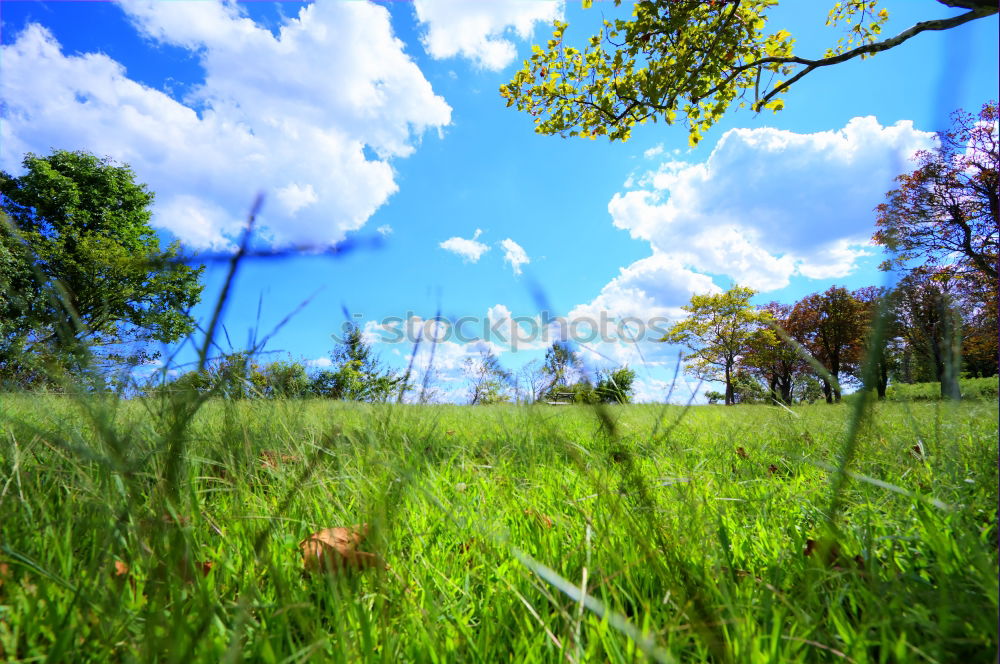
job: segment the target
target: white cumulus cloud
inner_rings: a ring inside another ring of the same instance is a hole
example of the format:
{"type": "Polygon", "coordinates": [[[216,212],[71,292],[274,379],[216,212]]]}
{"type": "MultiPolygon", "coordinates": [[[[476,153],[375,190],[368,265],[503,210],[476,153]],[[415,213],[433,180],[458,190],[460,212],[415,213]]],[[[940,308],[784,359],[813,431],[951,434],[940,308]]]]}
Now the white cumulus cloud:
{"type": "Polygon", "coordinates": [[[478,237],[482,234],[482,230],[477,229],[471,239],[457,237],[453,237],[441,242],[439,246],[444,249],[462,257],[464,261],[475,263],[491,248],[487,245],[478,241],[478,237]]]}
{"type": "Polygon", "coordinates": [[[893,185],[893,177],[904,171],[913,152],[933,145],[933,134],[916,130],[908,120],[885,128],[872,117],[853,118],[843,129],[806,134],[769,128],[729,130],[704,163],[667,162],[638,181],[642,189],[615,194],[608,208],[617,227],[628,230],[632,237],[649,241],[654,251],[663,253],[695,271],[731,276],[737,282],[763,291],[787,286],[790,277],[839,278],[851,273],[858,258],[869,253],[875,207],[893,185]]]}
{"type": "Polygon", "coordinates": [[[515,275],[520,275],[522,272],[521,266],[531,262],[525,250],[518,244],[508,237],[500,243],[504,251],[504,261],[510,264],[515,275]]]}
{"type": "Polygon", "coordinates": [[[451,108],[432,88],[392,31],[388,10],[372,3],[316,3],[303,7],[295,17],[285,19],[276,34],[247,17],[236,3],[136,0],[121,5],[142,36],[189,50],[199,61],[205,77],[181,100],[131,79],[124,65],[102,53],[66,54],[49,30],[31,23],[1,51],[0,97],[4,100],[0,133],[4,146],[0,167],[14,170],[24,152],[47,153],[51,147],[87,150],[128,164],[157,195],[153,221],[195,247],[227,247],[258,190],[271,195],[260,218],[267,236],[278,242],[332,244],[359,227],[397,190],[390,160],[410,155],[425,130],[449,124],[451,108]]]}
{"type": "Polygon", "coordinates": [[[414,0],[414,7],[417,19],[426,27],[422,41],[428,53],[436,59],[460,56],[470,59],[484,69],[499,70],[513,62],[517,54],[512,38],[526,39],[530,37],[537,23],[548,25],[563,16],[564,0],[414,0]]]}

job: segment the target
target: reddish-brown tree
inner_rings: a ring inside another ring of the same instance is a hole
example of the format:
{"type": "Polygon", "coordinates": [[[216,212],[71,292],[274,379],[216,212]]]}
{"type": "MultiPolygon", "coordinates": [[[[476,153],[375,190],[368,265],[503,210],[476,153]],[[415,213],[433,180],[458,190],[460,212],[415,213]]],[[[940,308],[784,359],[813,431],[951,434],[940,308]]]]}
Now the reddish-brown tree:
{"type": "Polygon", "coordinates": [[[865,307],[846,288],[833,286],[822,294],[814,294],[807,296],[795,304],[789,317],[789,331],[827,370],[835,382],[821,375],[824,394],[828,403],[841,400],[841,391],[837,383],[844,372],[853,372],[860,360],[865,332],[865,307]]]}
{"type": "MultiPolygon", "coordinates": [[[[770,328],[762,327],[754,332],[750,338],[747,351],[742,360],[742,365],[754,375],[760,378],[767,384],[771,394],[771,398],[787,404],[792,403],[792,390],[795,378],[807,365],[797,349],[783,340],[770,328]]],[[[769,323],[773,324],[791,334],[789,322],[792,306],[775,302],[771,302],[758,309],[767,314],[769,323]]]]}
{"type": "MultiPolygon", "coordinates": [[[[867,375],[875,384],[865,386],[869,389],[875,388],[879,400],[885,399],[887,387],[890,375],[897,366],[900,353],[900,326],[896,310],[889,299],[890,291],[885,288],[876,286],[868,286],[853,291],[852,296],[862,305],[862,324],[865,330],[863,344],[866,350],[865,360],[875,363],[867,375]],[[880,314],[883,317],[881,327],[877,323],[880,314]]],[[[862,378],[865,372],[858,366],[857,378],[862,378]]]]}
{"type": "Polygon", "coordinates": [[[998,189],[1000,185],[1000,151],[998,147],[998,108],[996,100],[985,103],[978,115],[959,110],[952,114],[953,126],[949,131],[939,134],[940,147],[932,151],[920,151],[914,156],[918,166],[913,172],[897,177],[899,187],[887,193],[887,201],[877,207],[876,231],[873,240],[889,249],[893,256],[883,264],[883,268],[911,265],[915,259],[930,269],[945,267],[957,274],[982,273],[995,285],[997,281],[1000,204],[998,189]]]}

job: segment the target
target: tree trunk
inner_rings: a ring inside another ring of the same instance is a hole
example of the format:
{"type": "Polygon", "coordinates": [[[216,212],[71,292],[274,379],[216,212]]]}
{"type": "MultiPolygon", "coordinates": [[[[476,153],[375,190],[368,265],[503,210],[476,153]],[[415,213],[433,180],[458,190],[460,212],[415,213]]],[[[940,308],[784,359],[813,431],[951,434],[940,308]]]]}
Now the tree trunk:
{"type": "Polygon", "coordinates": [[[727,364],[725,368],[725,380],[726,384],[725,399],[725,405],[729,406],[734,404],[734,392],[731,379],[731,367],[727,364]]]}
{"type": "Polygon", "coordinates": [[[883,356],[881,361],[878,362],[876,384],[877,396],[879,400],[885,400],[888,380],[888,365],[883,356]]]}
{"type": "Polygon", "coordinates": [[[841,401],[841,391],[839,387],[840,357],[839,359],[839,354],[834,357],[831,363],[830,372],[833,378],[836,383],[836,387],[830,385],[833,392],[834,401],[838,403],[841,401]]]}
{"type": "Polygon", "coordinates": [[[787,405],[792,405],[792,397],[793,381],[791,375],[785,375],[780,382],[781,400],[787,405]]]}
{"type": "Polygon", "coordinates": [[[830,383],[826,378],[822,378],[822,385],[823,393],[828,404],[832,404],[834,402],[833,397],[833,392],[832,387],[830,383]]]}
{"type": "Polygon", "coordinates": [[[772,374],[769,380],[769,389],[772,400],[777,401],[781,400],[781,395],[779,393],[778,386],[779,380],[776,374],[772,374]]]}

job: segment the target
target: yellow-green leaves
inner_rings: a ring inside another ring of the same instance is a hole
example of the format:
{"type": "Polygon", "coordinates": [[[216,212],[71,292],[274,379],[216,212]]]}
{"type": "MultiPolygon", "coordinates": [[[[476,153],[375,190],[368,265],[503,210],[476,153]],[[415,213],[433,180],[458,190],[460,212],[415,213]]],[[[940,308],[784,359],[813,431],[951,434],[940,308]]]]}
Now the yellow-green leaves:
{"type": "MultiPolygon", "coordinates": [[[[847,35],[839,39],[836,47],[826,51],[825,57],[832,57],[860,45],[873,43],[882,31],[882,27],[889,17],[889,13],[884,7],[876,12],[878,5],[878,0],[852,0],[845,3],[836,3],[829,13],[826,23],[830,27],[842,23],[847,24],[847,35]]],[[[860,58],[871,57],[864,53],[860,58]]]]}
{"type": "MultiPolygon", "coordinates": [[[[534,46],[532,56],[501,91],[508,104],[532,115],[539,133],[589,137],[605,135],[612,140],[628,140],[632,127],[650,120],[684,121],[692,146],[732,106],[779,111],[784,107],[783,95],[790,85],[815,69],[856,57],[870,57],[873,49],[864,47],[876,43],[890,14],[877,0],[846,0],[832,5],[826,25],[841,27],[845,33],[835,47],[826,49],[823,58],[806,58],[795,53],[796,40],[788,30],[780,29],[768,35],[768,11],[780,0],[638,0],[629,19],[602,20],[600,32],[580,40],[584,50],[563,46],[568,24],[556,21],[554,37],[545,48],[534,46]],[[775,81],[778,74],[786,81],[775,81]]],[[[945,29],[961,23],[951,19],[918,23],[919,31],[945,29]]],[[[585,8],[591,6],[591,0],[583,0],[585,8]]],[[[917,34],[911,28],[906,38],[917,34]]]]}
{"type": "Polygon", "coordinates": [[[723,115],[731,103],[756,84],[756,72],[744,66],[769,55],[781,57],[791,55],[794,38],[785,30],[765,38],[761,31],[766,25],[766,12],[777,0],[750,0],[739,3],[721,2],[662,2],[642,0],[635,5],[632,20],[603,21],[603,31],[586,39],[582,50],[563,44],[567,25],[556,21],[553,39],[545,47],[533,46],[531,57],[509,83],[500,88],[506,103],[532,115],[539,133],[586,137],[606,136],[612,140],[628,140],[632,127],[651,119],[667,121],[686,120],[692,145],[723,115]]]}

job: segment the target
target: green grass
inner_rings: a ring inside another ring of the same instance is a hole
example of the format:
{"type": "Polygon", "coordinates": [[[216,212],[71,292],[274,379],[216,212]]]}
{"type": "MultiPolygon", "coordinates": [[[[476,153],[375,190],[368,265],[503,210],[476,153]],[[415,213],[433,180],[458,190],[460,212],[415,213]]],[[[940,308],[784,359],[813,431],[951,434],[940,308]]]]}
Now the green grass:
{"type": "Polygon", "coordinates": [[[56,396],[6,396],[0,402],[0,559],[6,566],[0,589],[0,658],[16,661],[131,661],[628,662],[652,659],[683,662],[994,662],[997,648],[997,403],[879,403],[862,426],[834,518],[832,482],[852,421],[850,406],[764,407],[543,407],[371,406],[324,402],[209,402],[191,418],[156,401],[78,401],[56,396]],[[334,576],[304,577],[298,543],[312,531],[362,522],[373,524],[367,547],[383,556],[392,569],[334,576]],[[264,449],[290,455],[276,469],[261,463],[264,449]],[[116,561],[130,568],[117,577],[116,561]]]}

